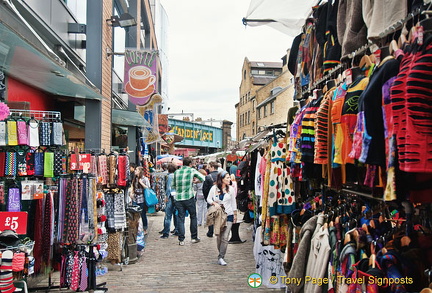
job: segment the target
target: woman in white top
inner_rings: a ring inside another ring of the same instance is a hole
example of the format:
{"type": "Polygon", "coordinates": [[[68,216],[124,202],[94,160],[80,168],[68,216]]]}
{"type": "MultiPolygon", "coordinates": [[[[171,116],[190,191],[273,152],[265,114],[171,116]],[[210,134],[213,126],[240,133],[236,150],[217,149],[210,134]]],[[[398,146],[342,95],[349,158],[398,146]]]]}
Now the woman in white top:
{"type": "Polygon", "coordinates": [[[217,247],[219,252],[218,259],[218,264],[225,266],[227,264],[224,259],[227,250],[228,244],[228,237],[233,223],[236,223],[237,219],[237,210],[236,197],[234,189],[231,185],[231,181],[229,173],[225,171],[223,171],[217,175],[216,185],[215,183],[210,190],[207,198],[207,202],[211,205],[219,205],[223,207],[225,212],[227,215],[227,225],[223,231],[217,237],[217,247]]]}

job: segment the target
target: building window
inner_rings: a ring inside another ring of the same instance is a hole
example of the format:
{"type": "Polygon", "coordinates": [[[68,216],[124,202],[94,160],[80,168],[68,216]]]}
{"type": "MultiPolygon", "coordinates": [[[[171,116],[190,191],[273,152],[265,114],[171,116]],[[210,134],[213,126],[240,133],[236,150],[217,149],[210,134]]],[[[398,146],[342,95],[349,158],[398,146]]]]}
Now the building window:
{"type": "Polygon", "coordinates": [[[274,106],[274,102],[273,100],[270,104],[270,114],[274,114],[275,110],[274,106]]]}
{"type": "Polygon", "coordinates": [[[252,113],[256,112],[255,111],[255,100],[253,100],[252,105],[252,113]]]}
{"type": "Polygon", "coordinates": [[[258,119],[261,119],[261,108],[257,108],[257,115],[258,119]]]}
{"type": "Polygon", "coordinates": [[[246,79],[246,70],[244,70],[244,76],[243,77],[245,81],[246,79]]]}
{"type": "Polygon", "coordinates": [[[264,114],[263,112],[263,117],[267,117],[267,105],[265,105],[263,106],[264,112],[263,110],[264,114]]]}
{"type": "Polygon", "coordinates": [[[252,122],[252,135],[255,135],[255,122],[252,122]]]}
{"type": "Polygon", "coordinates": [[[247,113],[247,123],[249,126],[250,122],[250,109],[247,113]]]}

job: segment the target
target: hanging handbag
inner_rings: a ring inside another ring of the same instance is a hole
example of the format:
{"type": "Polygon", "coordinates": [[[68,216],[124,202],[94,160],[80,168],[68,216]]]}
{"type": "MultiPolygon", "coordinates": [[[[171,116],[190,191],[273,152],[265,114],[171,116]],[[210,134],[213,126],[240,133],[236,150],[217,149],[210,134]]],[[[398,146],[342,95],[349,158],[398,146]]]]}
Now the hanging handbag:
{"type": "Polygon", "coordinates": [[[158,199],[154,190],[150,188],[145,188],[144,192],[145,196],[145,202],[148,207],[153,206],[154,206],[158,203],[158,199]]]}

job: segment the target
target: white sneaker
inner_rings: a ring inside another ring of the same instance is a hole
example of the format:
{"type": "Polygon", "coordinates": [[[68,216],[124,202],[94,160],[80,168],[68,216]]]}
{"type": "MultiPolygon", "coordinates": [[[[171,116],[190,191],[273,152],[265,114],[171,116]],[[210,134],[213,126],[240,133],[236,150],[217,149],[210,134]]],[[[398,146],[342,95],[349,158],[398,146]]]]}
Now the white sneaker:
{"type": "Polygon", "coordinates": [[[185,241],[179,241],[179,245],[182,246],[186,245],[185,244],[185,241]]]}
{"type": "Polygon", "coordinates": [[[200,238],[194,238],[196,239],[192,239],[191,242],[194,243],[199,243],[200,242],[200,238]]]}
{"type": "Polygon", "coordinates": [[[219,265],[226,266],[227,264],[224,260],[223,258],[219,258],[218,263],[219,265]]]}

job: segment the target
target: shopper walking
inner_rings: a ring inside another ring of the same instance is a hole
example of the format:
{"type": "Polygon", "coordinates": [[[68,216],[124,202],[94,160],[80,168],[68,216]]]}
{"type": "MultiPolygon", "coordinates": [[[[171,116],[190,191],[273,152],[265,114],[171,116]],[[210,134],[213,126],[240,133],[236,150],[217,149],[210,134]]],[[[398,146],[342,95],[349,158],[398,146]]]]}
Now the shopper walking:
{"type": "MultiPolygon", "coordinates": [[[[203,194],[203,182],[199,182],[194,184],[194,190],[196,194],[197,217],[197,222],[198,226],[202,226],[205,222],[205,216],[207,212],[207,202],[203,194]]],[[[207,173],[204,169],[199,169],[198,171],[206,177],[207,173]]]]}
{"type": "Polygon", "coordinates": [[[183,159],[183,166],[174,173],[173,187],[176,191],[175,200],[175,206],[178,211],[178,217],[179,221],[178,226],[179,234],[178,239],[181,246],[185,245],[184,239],[185,239],[185,214],[187,210],[190,217],[190,231],[192,239],[192,243],[196,243],[200,242],[198,235],[197,221],[196,204],[193,189],[193,183],[200,181],[204,181],[205,176],[192,167],[193,160],[190,156],[183,159]]]}
{"type": "Polygon", "coordinates": [[[229,173],[223,170],[221,173],[217,175],[216,185],[211,188],[209,194],[207,198],[207,202],[211,205],[216,207],[221,206],[224,210],[227,216],[226,225],[225,227],[221,227],[220,232],[217,236],[217,248],[219,252],[218,257],[218,264],[223,266],[227,265],[225,258],[224,260],[228,245],[228,239],[233,223],[236,223],[237,219],[237,211],[236,196],[233,188],[231,185],[231,179],[229,173]]]}
{"type": "Polygon", "coordinates": [[[145,236],[147,233],[148,223],[146,213],[148,208],[145,202],[144,189],[151,187],[149,179],[144,175],[144,170],[142,166],[138,166],[135,170],[135,175],[132,181],[132,200],[142,209],[141,216],[143,224],[143,228],[145,236]]]}
{"type": "MultiPolygon", "coordinates": [[[[208,166],[209,168],[209,173],[205,178],[205,180],[203,184],[203,194],[206,201],[207,201],[208,195],[211,188],[216,182],[218,173],[217,168],[218,170],[218,165],[219,164],[214,161],[210,161],[208,166]]],[[[208,228],[207,237],[213,237],[214,232],[214,228],[213,225],[209,225],[208,228]]],[[[211,207],[208,203],[207,208],[211,207]]]]}
{"type": "Polygon", "coordinates": [[[169,237],[169,235],[171,224],[171,219],[174,218],[174,235],[178,234],[178,228],[177,230],[178,222],[178,217],[175,213],[176,209],[175,208],[174,197],[176,193],[175,189],[172,186],[173,181],[174,177],[174,172],[178,169],[175,165],[170,163],[167,167],[168,173],[166,185],[166,200],[165,198],[166,203],[165,212],[164,223],[164,227],[160,234],[162,234],[160,238],[165,239],[169,237]]]}

